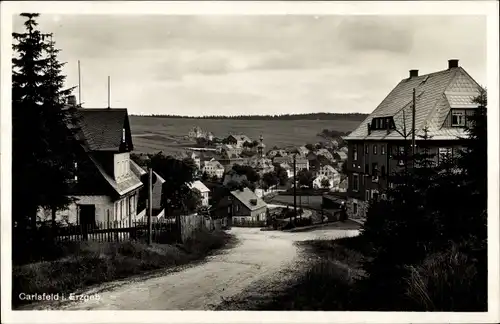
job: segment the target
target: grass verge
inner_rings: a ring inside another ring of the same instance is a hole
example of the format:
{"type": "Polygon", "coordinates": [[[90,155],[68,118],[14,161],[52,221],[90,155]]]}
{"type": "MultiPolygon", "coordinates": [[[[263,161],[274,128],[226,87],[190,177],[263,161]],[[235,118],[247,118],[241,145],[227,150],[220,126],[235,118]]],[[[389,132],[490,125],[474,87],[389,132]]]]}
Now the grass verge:
{"type": "Polygon", "coordinates": [[[370,247],[363,235],[335,240],[325,240],[305,241],[299,244],[303,246],[307,255],[307,265],[285,289],[261,301],[252,301],[250,309],[242,302],[238,309],[259,310],[362,311],[374,310],[395,311],[487,311],[487,280],[486,253],[479,251],[475,254],[468,250],[461,250],[459,244],[453,244],[448,249],[430,254],[420,264],[405,267],[409,270],[403,277],[393,281],[399,288],[391,290],[391,275],[387,274],[386,278],[381,277],[382,285],[374,285],[362,268],[363,263],[371,261],[368,256],[370,247]]]}
{"type": "Polygon", "coordinates": [[[361,269],[361,263],[364,258],[363,251],[364,245],[359,237],[348,237],[335,240],[324,240],[306,241],[298,243],[309,255],[309,264],[301,275],[294,281],[293,285],[263,304],[256,306],[260,310],[321,310],[325,311],[340,310],[346,310],[354,292],[356,279],[363,277],[364,273],[361,269]]]}
{"type": "Polygon", "coordinates": [[[31,302],[20,298],[21,292],[27,295],[38,294],[67,294],[90,286],[139,274],[152,270],[169,268],[182,265],[201,260],[213,252],[234,243],[234,237],[224,232],[213,232],[199,231],[193,238],[189,239],[182,245],[154,244],[150,246],[139,242],[100,243],[96,242],[74,242],[67,244],[62,244],[56,248],[62,251],[60,259],[13,266],[12,288],[12,305],[14,309],[31,302]]]}

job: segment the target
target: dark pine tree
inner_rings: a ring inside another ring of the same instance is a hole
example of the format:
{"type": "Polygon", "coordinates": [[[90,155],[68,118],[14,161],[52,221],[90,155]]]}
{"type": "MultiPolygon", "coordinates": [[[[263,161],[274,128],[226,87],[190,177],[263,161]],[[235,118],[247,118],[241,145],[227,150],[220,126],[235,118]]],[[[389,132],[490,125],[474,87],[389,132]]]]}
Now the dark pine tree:
{"type": "Polygon", "coordinates": [[[46,174],[51,180],[51,187],[47,194],[46,201],[43,207],[47,207],[51,209],[52,215],[52,225],[54,229],[56,225],[56,212],[58,209],[65,208],[71,200],[67,195],[68,191],[68,180],[73,179],[76,171],[75,164],[77,160],[76,153],[78,144],[75,138],[75,134],[78,130],[78,123],[77,106],[67,105],[68,99],[75,87],[65,89],[64,84],[66,77],[62,73],[62,69],[65,64],[58,61],[57,54],[61,51],[55,47],[55,43],[52,39],[52,34],[48,35],[47,50],[47,64],[44,68],[45,82],[43,89],[44,98],[43,105],[45,113],[45,126],[48,131],[47,136],[52,148],[50,174],[46,174]]]}
{"type": "Polygon", "coordinates": [[[425,129],[417,151],[413,157],[406,148],[401,154],[395,154],[394,159],[401,160],[409,166],[404,166],[388,178],[395,186],[386,190],[387,200],[373,200],[368,208],[367,220],[363,227],[363,236],[371,246],[372,254],[363,265],[369,277],[361,283],[362,293],[358,302],[363,303],[372,291],[384,291],[384,296],[376,301],[370,301],[369,305],[364,305],[371,310],[402,310],[408,305],[404,297],[404,279],[407,274],[407,266],[421,262],[433,247],[436,237],[436,223],[433,219],[433,213],[428,209],[429,189],[435,186],[436,171],[433,156],[429,151],[427,141],[430,139],[425,129]]]}
{"type": "MultiPolygon", "coordinates": [[[[37,28],[37,14],[23,13],[25,32],[12,34],[14,39],[13,50],[14,52],[12,74],[12,133],[13,137],[12,168],[12,195],[13,199],[12,212],[16,236],[26,234],[28,229],[37,230],[37,212],[40,207],[58,209],[65,208],[70,201],[68,197],[74,170],[74,161],[71,148],[73,144],[72,131],[67,123],[72,123],[71,110],[64,110],[65,97],[69,93],[62,89],[64,78],[61,74],[61,65],[57,60],[57,52],[53,43],[47,41],[49,35],[41,33],[37,28]]],[[[36,235],[29,235],[29,241],[36,235]]]]}

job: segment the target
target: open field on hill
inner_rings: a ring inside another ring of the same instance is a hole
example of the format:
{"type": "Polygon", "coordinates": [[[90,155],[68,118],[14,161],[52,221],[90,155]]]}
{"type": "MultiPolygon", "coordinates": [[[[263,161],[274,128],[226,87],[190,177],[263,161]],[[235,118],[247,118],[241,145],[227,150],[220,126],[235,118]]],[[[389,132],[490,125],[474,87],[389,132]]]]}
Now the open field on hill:
{"type": "Polygon", "coordinates": [[[261,133],[268,148],[275,146],[295,146],[308,143],[319,142],[322,138],[316,135],[324,129],[334,129],[338,131],[352,131],[359,125],[361,121],[337,120],[230,120],[184,119],[131,116],[130,120],[132,132],[134,139],[134,151],[145,152],[163,151],[167,153],[173,153],[184,150],[184,148],[195,144],[187,138],[189,131],[195,126],[199,126],[205,131],[211,132],[217,137],[225,137],[232,133],[236,134],[243,133],[253,139],[258,139],[261,133]]]}

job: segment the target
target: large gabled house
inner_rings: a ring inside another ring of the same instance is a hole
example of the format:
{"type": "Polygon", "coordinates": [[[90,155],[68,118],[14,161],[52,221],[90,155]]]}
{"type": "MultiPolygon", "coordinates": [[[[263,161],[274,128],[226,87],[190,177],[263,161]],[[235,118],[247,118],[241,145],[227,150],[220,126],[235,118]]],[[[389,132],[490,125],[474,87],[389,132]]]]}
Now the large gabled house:
{"type": "Polygon", "coordinates": [[[372,199],[378,199],[385,189],[390,186],[388,175],[402,167],[405,161],[395,159],[410,143],[412,126],[412,106],[415,98],[415,128],[416,150],[422,150],[426,146],[429,152],[435,155],[436,162],[450,154],[454,154],[461,146],[460,138],[467,137],[465,126],[469,124],[467,117],[474,114],[474,110],[478,108],[478,104],[472,100],[479,95],[482,88],[459,64],[457,59],[448,60],[448,69],[424,75],[418,75],[418,70],[411,70],[408,78],[403,79],[399,83],[367,118],[350,134],[344,138],[348,143],[347,171],[348,175],[348,197],[347,210],[349,217],[365,218],[368,202],[372,199]],[[424,130],[428,132],[429,140],[423,141],[424,130]]]}
{"type": "Polygon", "coordinates": [[[132,139],[127,109],[97,109],[79,108],[77,112],[79,116],[79,130],[75,136],[79,144],[77,149],[76,176],[72,181],[71,196],[75,201],[65,210],[56,212],[56,220],[66,219],[68,223],[77,224],[85,226],[96,226],[100,224],[103,228],[110,222],[132,223],[136,219],[139,190],[143,185],[140,178],[132,171],[130,153],[133,149],[132,139]]]}

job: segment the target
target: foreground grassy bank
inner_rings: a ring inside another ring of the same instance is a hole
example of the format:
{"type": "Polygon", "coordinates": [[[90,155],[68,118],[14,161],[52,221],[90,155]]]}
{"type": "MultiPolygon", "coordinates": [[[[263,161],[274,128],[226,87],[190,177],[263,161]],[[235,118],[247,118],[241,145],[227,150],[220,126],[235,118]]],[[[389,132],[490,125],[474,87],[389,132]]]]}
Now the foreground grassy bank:
{"type": "Polygon", "coordinates": [[[285,291],[278,292],[271,298],[266,298],[260,302],[253,301],[249,309],[244,304],[240,305],[240,309],[254,310],[311,310],[336,311],[487,311],[486,280],[480,270],[482,263],[460,250],[460,246],[452,245],[448,250],[429,255],[420,265],[407,267],[409,275],[398,278],[386,278],[397,282],[398,289],[391,291],[376,290],[369,282],[368,277],[363,269],[363,264],[370,261],[370,246],[363,236],[332,240],[305,241],[299,244],[308,252],[310,259],[309,266],[299,275],[285,291]]]}
{"type": "Polygon", "coordinates": [[[54,247],[59,250],[60,259],[13,266],[13,283],[12,306],[16,308],[31,302],[27,300],[21,300],[20,294],[68,294],[90,286],[139,274],[152,270],[169,268],[182,265],[201,260],[214,251],[225,247],[234,242],[234,237],[224,232],[210,232],[201,231],[182,245],[165,245],[155,244],[151,246],[138,242],[103,243],[91,242],[80,242],[62,243],[54,247]]]}

